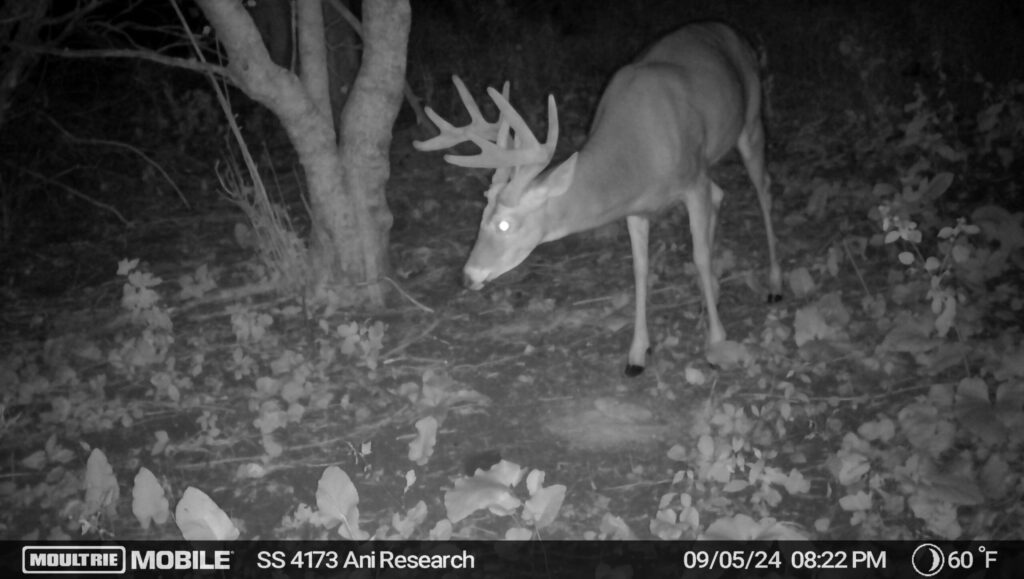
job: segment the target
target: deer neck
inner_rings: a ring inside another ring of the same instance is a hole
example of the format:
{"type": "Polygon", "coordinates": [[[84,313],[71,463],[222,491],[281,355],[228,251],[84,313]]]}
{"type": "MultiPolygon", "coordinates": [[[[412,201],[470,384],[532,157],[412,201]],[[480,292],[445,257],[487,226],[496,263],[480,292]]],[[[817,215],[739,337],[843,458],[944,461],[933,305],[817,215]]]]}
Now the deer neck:
{"type": "Polygon", "coordinates": [[[547,225],[543,241],[553,241],[571,234],[596,228],[638,212],[638,200],[645,192],[642,185],[644,180],[639,178],[640,170],[625,150],[585,146],[579,153],[576,169],[570,186],[563,194],[551,197],[542,208],[544,221],[547,225]]]}

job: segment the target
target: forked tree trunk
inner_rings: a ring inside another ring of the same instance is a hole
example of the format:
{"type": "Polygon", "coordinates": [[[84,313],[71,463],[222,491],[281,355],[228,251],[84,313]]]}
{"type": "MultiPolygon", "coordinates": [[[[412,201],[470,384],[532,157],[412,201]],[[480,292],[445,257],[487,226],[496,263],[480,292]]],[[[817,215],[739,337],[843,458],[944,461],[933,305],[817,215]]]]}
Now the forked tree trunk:
{"type": "Polygon", "coordinates": [[[341,117],[341,139],[337,139],[332,120],[326,62],[322,5],[319,0],[303,0],[296,4],[301,77],[273,64],[251,19],[238,0],[197,0],[228,55],[231,80],[249,96],[267,107],[279,117],[305,171],[313,213],[313,271],[320,272],[353,301],[383,306],[387,292],[384,278],[390,272],[387,251],[392,217],[385,201],[385,187],[389,174],[388,154],[392,131],[401,101],[405,72],[405,58],[411,15],[408,0],[363,0],[364,44],[362,63],[341,117]]]}
{"type": "Polygon", "coordinates": [[[260,31],[271,58],[274,63],[284,68],[292,69],[293,57],[292,27],[293,23],[291,4],[291,0],[259,0],[254,2],[243,2],[244,6],[248,9],[257,27],[260,31]]]}
{"type": "MultiPolygon", "coordinates": [[[[329,72],[329,87],[332,110],[336,126],[340,129],[341,114],[349,93],[352,89],[360,66],[360,37],[346,19],[332,5],[325,5],[324,15],[325,37],[327,48],[327,64],[329,72]]],[[[351,4],[350,0],[339,1],[346,9],[351,4]]]]}
{"type": "MultiPolygon", "coordinates": [[[[386,202],[385,188],[390,175],[389,153],[393,127],[401,105],[405,80],[407,44],[411,20],[411,10],[408,0],[363,0],[363,49],[361,65],[342,112],[341,123],[341,159],[344,170],[344,186],[351,200],[358,203],[358,236],[363,245],[366,280],[378,280],[371,302],[383,304],[385,288],[382,277],[390,273],[388,254],[389,235],[393,219],[386,202]]],[[[335,246],[347,243],[345,239],[336,239],[335,246]]],[[[334,205],[345,203],[344,199],[336,199],[334,205]]]]}

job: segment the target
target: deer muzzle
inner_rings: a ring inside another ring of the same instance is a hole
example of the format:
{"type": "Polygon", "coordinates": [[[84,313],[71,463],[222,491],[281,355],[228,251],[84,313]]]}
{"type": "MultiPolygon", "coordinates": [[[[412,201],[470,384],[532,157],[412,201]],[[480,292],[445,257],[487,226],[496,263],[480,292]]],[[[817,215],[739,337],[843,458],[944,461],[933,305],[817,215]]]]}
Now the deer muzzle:
{"type": "Polygon", "coordinates": [[[489,271],[484,269],[474,268],[468,266],[464,268],[463,275],[463,285],[468,289],[478,291],[482,289],[489,276],[489,271]]]}

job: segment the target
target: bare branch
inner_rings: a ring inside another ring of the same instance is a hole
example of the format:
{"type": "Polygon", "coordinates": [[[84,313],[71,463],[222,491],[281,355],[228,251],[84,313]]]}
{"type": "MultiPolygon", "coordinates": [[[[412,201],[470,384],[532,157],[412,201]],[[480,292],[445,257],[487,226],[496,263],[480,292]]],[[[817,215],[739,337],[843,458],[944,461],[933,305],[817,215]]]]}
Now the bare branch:
{"type": "MultiPolygon", "coordinates": [[[[65,13],[55,17],[43,19],[41,22],[43,26],[59,26],[71,22],[79,21],[102,6],[111,4],[111,0],[90,0],[89,2],[65,13]]],[[[135,3],[131,2],[129,8],[134,7],[135,3]]]]}
{"type": "Polygon", "coordinates": [[[74,197],[76,197],[113,214],[125,225],[129,225],[128,221],[117,209],[110,205],[95,199],[87,195],[68,185],[25,167],[21,167],[17,169],[43,182],[63,190],[74,197]]]}
{"type": "MultiPolygon", "coordinates": [[[[362,24],[350,10],[339,0],[326,0],[329,5],[342,16],[353,29],[360,38],[363,38],[362,24]]],[[[417,125],[425,125],[426,118],[423,107],[420,103],[420,99],[416,96],[408,82],[406,81],[403,88],[403,93],[407,102],[412,109],[417,120],[417,125]]]]}
{"type": "Polygon", "coordinates": [[[70,141],[82,144],[90,144],[125,149],[136,154],[161,174],[169,184],[187,209],[191,210],[191,206],[182,192],[164,169],[158,163],[136,147],[125,143],[102,139],[81,138],[74,135],[67,130],[51,117],[46,116],[47,120],[70,141]]]}
{"type": "Polygon", "coordinates": [[[14,45],[17,49],[38,54],[45,54],[67,58],[76,58],[80,59],[93,58],[129,58],[149,61],[168,66],[204,73],[214,74],[228,79],[235,83],[232,73],[227,67],[206,63],[200,63],[195,60],[164,56],[151,51],[130,49],[106,49],[72,50],[22,45],[14,45]]]}
{"type": "Polygon", "coordinates": [[[363,36],[362,25],[358,18],[339,0],[326,0],[329,4],[349,24],[360,38],[363,36]]]}

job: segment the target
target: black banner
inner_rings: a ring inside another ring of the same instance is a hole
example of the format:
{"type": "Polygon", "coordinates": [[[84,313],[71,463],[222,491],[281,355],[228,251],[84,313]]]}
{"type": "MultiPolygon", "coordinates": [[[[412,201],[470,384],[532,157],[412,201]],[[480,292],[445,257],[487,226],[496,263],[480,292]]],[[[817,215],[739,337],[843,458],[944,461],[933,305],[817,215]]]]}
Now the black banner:
{"type": "Polygon", "coordinates": [[[1024,576],[1024,542],[694,542],[690,541],[660,542],[550,541],[516,542],[463,541],[434,542],[373,541],[357,543],[338,540],[317,542],[244,541],[212,543],[166,542],[0,543],[2,566],[18,574],[90,574],[165,577],[217,576],[240,577],[573,577],[620,579],[658,577],[765,577],[896,578],[910,577],[1011,579],[1024,576]]]}

